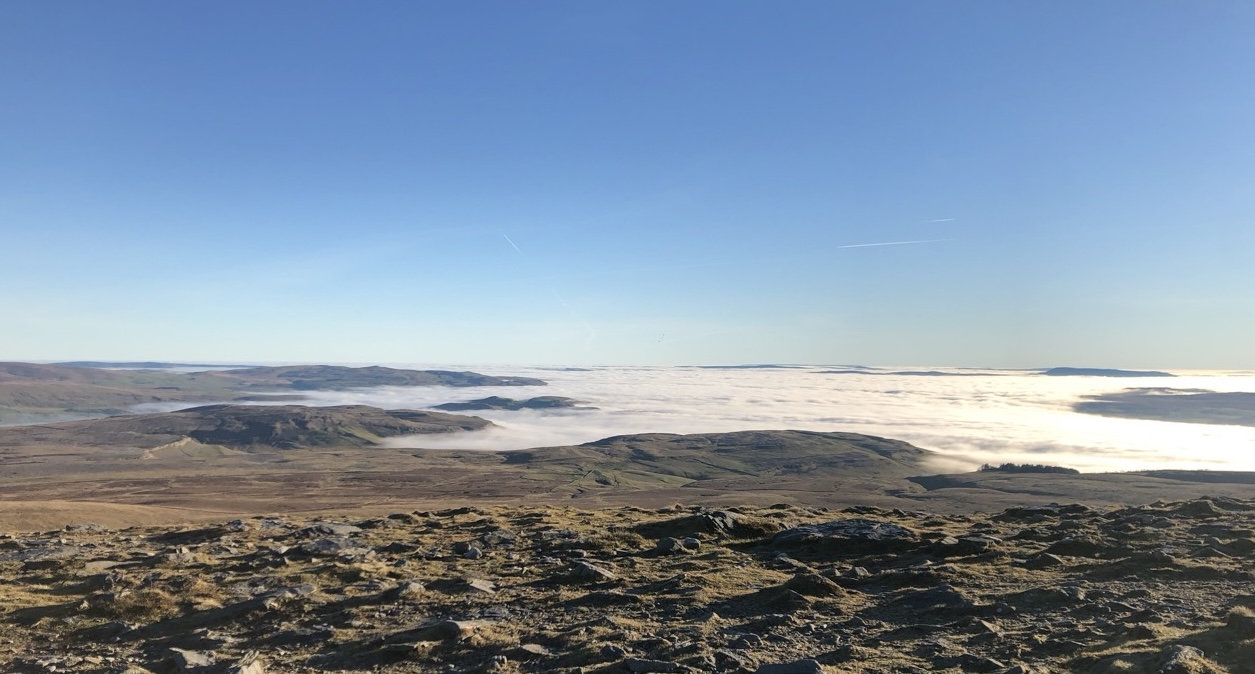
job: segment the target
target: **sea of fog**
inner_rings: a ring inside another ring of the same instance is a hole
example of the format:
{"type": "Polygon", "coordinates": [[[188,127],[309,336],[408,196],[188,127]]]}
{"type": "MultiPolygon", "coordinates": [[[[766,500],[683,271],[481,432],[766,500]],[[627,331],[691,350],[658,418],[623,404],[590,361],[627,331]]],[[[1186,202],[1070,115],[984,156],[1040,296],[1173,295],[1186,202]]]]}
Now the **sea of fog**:
{"type": "MultiPolygon", "coordinates": [[[[310,405],[362,404],[394,409],[417,408],[496,395],[522,399],[540,395],[567,396],[598,409],[586,410],[468,412],[494,421],[496,428],[466,434],[405,437],[389,441],[395,447],[507,450],[583,443],[615,435],[653,432],[692,433],[763,429],[793,429],[854,432],[899,439],[938,452],[936,470],[966,470],[984,463],[1022,462],[1064,465],[1087,471],[1163,469],[1255,470],[1255,428],[1112,418],[1074,412],[1070,406],[1085,396],[1138,387],[1162,387],[1255,392],[1255,372],[1184,371],[1171,378],[1048,377],[1030,371],[939,369],[950,376],[832,373],[833,367],[792,367],[722,369],[690,367],[598,367],[583,369],[444,365],[438,369],[469,369],[487,374],[537,377],[550,383],[543,387],[382,387],[336,392],[308,392],[310,405]]],[[[422,370],[431,365],[397,364],[422,370]]]]}

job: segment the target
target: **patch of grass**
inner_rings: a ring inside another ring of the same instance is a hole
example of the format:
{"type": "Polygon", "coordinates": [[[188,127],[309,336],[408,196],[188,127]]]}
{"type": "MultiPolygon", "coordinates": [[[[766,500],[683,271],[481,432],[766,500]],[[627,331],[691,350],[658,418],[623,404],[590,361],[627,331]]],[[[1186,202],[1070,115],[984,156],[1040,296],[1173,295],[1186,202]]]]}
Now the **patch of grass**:
{"type": "Polygon", "coordinates": [[[116,620],[126,620],[150,622],[173,616],[179,613],[179,599],[172,594],[163,590],[150,588],[137,590],[126,590],[101,597],[96,603],[97,612],[106,617],[116,620]]]}

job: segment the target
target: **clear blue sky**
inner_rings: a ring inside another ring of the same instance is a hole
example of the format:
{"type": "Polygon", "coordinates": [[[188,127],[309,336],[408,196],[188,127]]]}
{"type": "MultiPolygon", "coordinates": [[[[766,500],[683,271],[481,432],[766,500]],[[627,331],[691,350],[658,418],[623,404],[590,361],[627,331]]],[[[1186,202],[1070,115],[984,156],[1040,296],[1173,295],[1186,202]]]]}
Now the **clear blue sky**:
{"type": "Polygon", "coordinates": [[[779,362],[1002,366],[1255,367],[1255,2],[1103,2],[704,2],[45,2],[12,0],[0,11],[0,359],[143,359],[358,362],[543,363],[700,363],[779,362]]]}

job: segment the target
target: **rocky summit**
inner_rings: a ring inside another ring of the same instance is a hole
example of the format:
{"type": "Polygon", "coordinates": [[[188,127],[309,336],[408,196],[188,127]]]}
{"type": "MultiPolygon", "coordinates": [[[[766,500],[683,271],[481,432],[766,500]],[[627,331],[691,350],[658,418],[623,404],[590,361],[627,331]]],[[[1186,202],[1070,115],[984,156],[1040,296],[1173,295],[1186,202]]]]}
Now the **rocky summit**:
{"type": "Polygon", "coordinates": [[[0,669],[7,672],[168,673],[364,672],[738,672],[763,674],[909,672],[1046,672],[1198,674],[1255,672],[1255,501],[1215,498],[1106,509],[1075,504],[1017,507],[992,515],[949,515],[861,506],[838,510],[788,505],[707,509],[698,507],[575,509],[552,506],[463,508],[400,512],[372,518],[261,516],[208,525],[110,530],[89,524],[0,538],[0,669]]]}

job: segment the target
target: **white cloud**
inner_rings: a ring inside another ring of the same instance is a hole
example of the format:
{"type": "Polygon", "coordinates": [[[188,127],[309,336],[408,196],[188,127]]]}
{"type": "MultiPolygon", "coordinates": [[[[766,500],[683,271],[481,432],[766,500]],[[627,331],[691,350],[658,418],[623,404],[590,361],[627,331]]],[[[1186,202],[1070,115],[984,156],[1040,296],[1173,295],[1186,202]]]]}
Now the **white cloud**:
{"type": "MultiPolygon", "coordinates": [[[[394,446],[503,450],[582,443],[613,435],[653,432],[689,433],[763,429],[794,429],[855,432],[900,439],[940,452],[949,466],[1013,461],[1065,465],[1085,470],[1133,470],[1168,467],[1255,470],[1255,428],[1174,423],[1100,417],[1072,412],[1069,405],[1084,395],[1119,390],[1130,385],[1127,380],[1080,377],[1060,378],[1002,371],[996,376],[937,377],[819,373],[825,368],[723,370],[653,367],[606,367],[583,371],[469,366],[485,373],[537,376],[551,382],[544,387],[451,389],[436,387],[386,387],[345,392],[311,392],[313,404],[365,404],[389,408],[415,408],[494,395],[523,398],[539,395],[563,395],[596,406],[598,410],[480,412],[501,427],[479,433],[395,439],[394,446]]],[[[1172,379],[1173,387],[1255,391],[1255,377],[1203,375],[1172,379]]]]}

